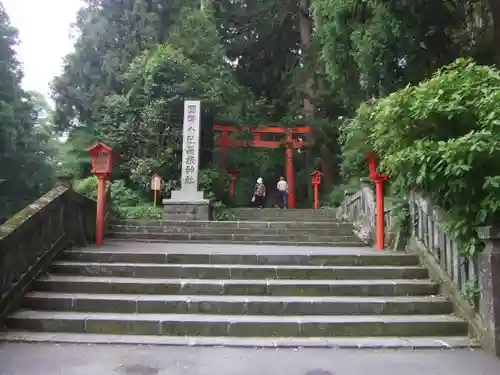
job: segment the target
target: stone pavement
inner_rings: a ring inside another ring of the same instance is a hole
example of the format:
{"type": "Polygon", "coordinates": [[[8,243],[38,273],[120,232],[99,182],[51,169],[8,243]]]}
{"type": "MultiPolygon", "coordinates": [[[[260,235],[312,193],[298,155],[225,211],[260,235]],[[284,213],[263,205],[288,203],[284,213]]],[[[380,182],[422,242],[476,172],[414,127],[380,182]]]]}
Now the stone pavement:
{"type": "Polygon", "coordinates": [[[35,344],[3,343],[0,347],[0,375],[181,375],[364,375],[368,372],[372,375],[500,375],[500,361],[479,350],[418,350],[402,349],[398,350],[382,349],[377,350],[351,349],[252,349],[185,347],[169,347],[62,344],[61,345],[42,343],[35,344]]]}

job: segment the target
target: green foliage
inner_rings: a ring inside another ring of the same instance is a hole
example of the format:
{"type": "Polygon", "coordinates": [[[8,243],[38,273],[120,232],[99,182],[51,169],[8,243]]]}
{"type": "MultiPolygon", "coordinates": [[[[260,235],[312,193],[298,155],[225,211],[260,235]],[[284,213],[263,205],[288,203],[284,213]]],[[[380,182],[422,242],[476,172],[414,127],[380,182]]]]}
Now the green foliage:
{"type": "Polygon", "coordinates": [[[345,163],[352,172],[359,163],[368,144],[380,159],[380,170],[388,175],[393,194],[401,196],[412,190],[422,191],[447,213],[447,227],[457,238],[462,245],[461,252],[469,256],[475,254],[481,247],[474,227],[498,221],[500,204],[500,165],[496,162],[500,157],[500,109],[498,105],[500,97],[500,72],[492,68],[478,65],[469,60],[460,59],[438,71],[429,79],[416,86],[409,86],[384,98],[361,107],[356,117],[342,128],[345,163]],[[361,145],[354,140],[361,138],[366,139],[361,145]]]}
{"type": "Polygon", "coordinates": [[[229,192],[229,188],[231,183],[231,177],[226,173],[222,172],[218,169],[205,169],[200,171],[199,182],[200,191],[201,190],[205,192],[205,198],[214,201],[218,201],[228,203],[229,192]]]}
{"type": "Polygon", "coordinates": [[[135,206],[127,207],[129,206],[118,206],[114,207],[114,211],[117,217],[121,218],[132,219],[161,219],[163,216],[163,212],[164,212],[162,207],[154,207],[150,204],[143,204],[135,206]]]}
{"type": "MultiPolygon", "coordinates": [[[[323,186],[327,191],[340,178],[338,130],[343,117],[351,116],[362,101],[385,95],[410,83],[418,82],[442,65],[461,55],[480,56],[485,62],[493,56],[492,22],[496,17],[486,0],[460,3],[444,0],[404,1],[370,0],[308,0],[294,1],[272,0],[212,0],[200,11],[200,0],[136,0],[132,1],[94,0],[85,2],[77,17],[75,50],[66,59],[63,72],[54,82],[55,120],[58,129],[68,131],[68,143],[61,147],[62,168],[77,178],[86,178],[89,172],[88,157],[83,150],[97,139],[113,146],[117,156],[113,177],[142,192],[147,191],[151,174],[156,172],[164,178],[167,189],[178,188],[181,162],[180,140],[184,98],[202,99],[202,132],[201,169],[211,168],[214,150],[213,123],[311,125],[314,129],[314,141],[308,140],[308,151],[295,156],[298,198],[310,202],[311,190],[308,176],[312,167],[321,167],[325,176],[323,186]]],[[[283,154],[271,151],[231,150],[230,166],[239,169],[236,204],[247,204],[249,197],[248,190],[258,175],[263,175],[265,181],[273,181],[284,172],[283,154]]],[[[364,153],[357,150],[357,159],[346,150],[345,172],[356,171],[364,164],[364,153]]],[[[357,131],[355,143],[367,143],[365,136],[357,131]]]]}
{"type": "Polygon", "coordinates": [[[407,238],[410,234],[411,222],[410,208],[409,204],[408,199],[402,199],[398,199],[392,200],[390,208],[391,222],[391,226],[390,230],[397,230],[403,238],[407,238]]]}
{"type": "Polygon", "coordinates": [[[468,280],[462,287],[461,293],[462,295],[469,304],[473,307],[478,307],[478,303],[480,292],[480,286],[478,281],[477,279],[475,280],[468,280]]]}
{"type": "Polygon", "coordinates": [[[213,219],[219,221],[231,221],[235,220],[235,217],[233,213],[230,208],[229,209],[226,205],[219,201],[215,201],[212,206],[213,212],[213,219]]]}
{"type": "MultiPolygon", "coordinates": [[[[115,180],[110,183],[108,188],[109,188],[110,203],[113,209],[117,209],[121,207],[132,207],[146,204],[140,195],[134,190],[126,186],[125,181],[121,180],[115,180]]],[[[96,200],[97,198],[97,179],[94,175],[84,179],[75,181],[73,187],[77,192],[91,199],[96,200]]]]}
{"type": "Polygon", "coordinates": [[[114,180],[110,185],[110,196],[111,202],[114,207],[126,207],[137,206],[143,204],[144,200],[140,197],[138,193],[125,185],[125,180],[114,180]]]}
{"type": "Polygon", "coordinates": [[[73,187],[75,191],[85,196],[90,199],[97,200],[97,184],[98,182],[97,177],[93,176],[87,178],[82,180],[78,180],[73,183],[73,187]]]}
{"type": "Polygon", "coordinates": [[[470,8],[453,1],[441,0],[407,1],[367,0],[313,0],[315,18],[328,78],[343,95],[343,100],[351,109],[357,108],[360,103],[375,97],[384,96],[410,83],[416,83],[441,66],[453,60],[462,53],[473,53],[480,41],[474,40],[477,36],[467,35],[463,30],[469,27],[470,8]]]}
{"type": "Polygon", "coordinates": [[[325,206],[330,207],[339,207],[344,200],[345,196],[345,192],[349,190],[355,190],[359,188],[359,179],[352,179],[346,183],[340,184],[335,187],[326,197],[325,202],[325,206]]]}

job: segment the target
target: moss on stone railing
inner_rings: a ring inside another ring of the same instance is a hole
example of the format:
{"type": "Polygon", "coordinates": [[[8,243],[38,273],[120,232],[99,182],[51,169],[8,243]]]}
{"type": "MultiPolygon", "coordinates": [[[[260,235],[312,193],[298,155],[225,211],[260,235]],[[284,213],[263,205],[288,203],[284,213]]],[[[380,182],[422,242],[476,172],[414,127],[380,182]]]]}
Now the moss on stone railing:
{"type": "Polygon", "coordinates": [[[13,216],[0,227],[0,323],[9,311],[17,307],[17,303],[22,295],[28,290],[33,280],[49,266],[51,261],[63,250],[76,246],[82,246],[94,241],[95,235],[96,202],[77,193],[65,186],[58,186],[13,216]]]}

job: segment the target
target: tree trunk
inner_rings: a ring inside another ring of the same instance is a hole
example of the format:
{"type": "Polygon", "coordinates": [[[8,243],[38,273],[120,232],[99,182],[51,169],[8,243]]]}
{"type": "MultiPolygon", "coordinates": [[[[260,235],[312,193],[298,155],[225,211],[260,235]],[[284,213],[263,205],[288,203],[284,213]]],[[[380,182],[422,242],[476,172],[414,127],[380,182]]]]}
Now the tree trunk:
{"type": "MultiPolygon", "coordinates": [[[[311,38],[313,23],[310,13],[310,7],[309,0],[299,0],[299,23],[301,42],[302,59],[307,60],[310,56],[311,42],[311,38]]],[[[305,94],[303,102],[303,113],[306,120],[313,120],[315,115],[315,107],[312,99],[314,95],[314,71],[309,70],[309,73],[305,75],[304,86],[304,92],[305,94]]]]}
{"type": "MultiPolygon", "coordinates": [[[[310,5],[309,0],[298,0],[299,22],[299,26],[301,42],[301,49],[302,61],[306,62],[310,58],[311,42],[311,38],[313,23],[310,13],[310,5]]],[[[315,106],[312,99],[314,96],[314,70],[308,69],[307,74],[304,75],[304,95],[302,108],[304,117],[307,122],[314,120],[315,114],[315,106]]],[[[313,156],[308,148],[306,151],[306,171],[309,176],[312,172],[313,156]]],[[[308,184],[308,200],[312,200],[313,193],[311,184],[308,184]]]]}
{"type": "Polygon", "coordinates": [[[493,21],[493,27],[494,41],[493,45],[495,49],[495,59],[497,67],[500,67],[500,49],[497,47],[500,46],[500,0],[488,0],[488,2],[490,9],[493,21]]]}

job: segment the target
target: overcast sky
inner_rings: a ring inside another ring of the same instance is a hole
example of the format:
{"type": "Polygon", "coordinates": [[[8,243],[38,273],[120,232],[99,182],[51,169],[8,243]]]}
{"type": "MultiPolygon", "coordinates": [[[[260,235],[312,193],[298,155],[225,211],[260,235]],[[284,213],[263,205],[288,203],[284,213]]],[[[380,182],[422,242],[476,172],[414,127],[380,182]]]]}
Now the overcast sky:
{"type": "Polygon", "coordinates": [[[21,42],[17,50],[19,59],[23,64],[25,76],[23,83],[25,89],[38,91],[49,97],[49,84],[54,77],[60,73],[62,64],[62,58],[72,50],[73,44],[69,35],[70,26],[76,20],[76,12],[82,4],[82,0],[0,0],[8,12],[12,25],[19,30],[19,37],[21,42]]]}

